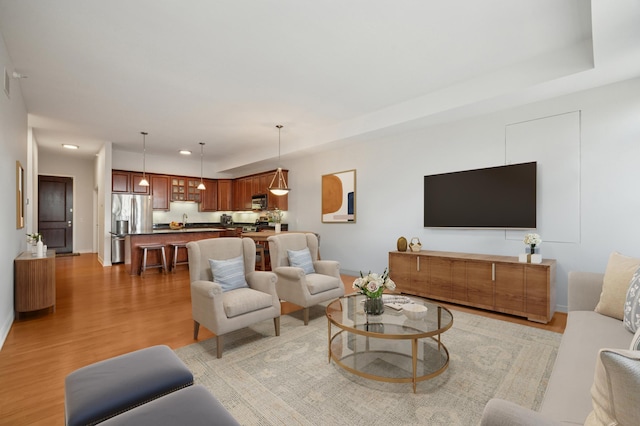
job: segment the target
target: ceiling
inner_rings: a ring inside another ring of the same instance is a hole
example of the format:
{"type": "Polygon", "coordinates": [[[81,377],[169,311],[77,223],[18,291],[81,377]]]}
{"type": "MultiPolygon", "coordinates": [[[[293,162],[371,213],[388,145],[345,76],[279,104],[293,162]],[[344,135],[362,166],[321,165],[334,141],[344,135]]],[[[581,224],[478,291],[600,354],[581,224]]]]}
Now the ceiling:
{"type": "Polygon", "coordinates": [[[114,151],[142,152],[141,131],[147,131],[147,154],[174,156],[180,148],[199,154],[199,142],[205,142],[205,159],[214,163],[220,172],[235,170],[278,157],[278,124],[283,124],[281,149],[283,158],[428,123],[441,122],[555,96],[640,75],[640,3],[636,0],[510,0],[428,0],[327,0],[319,2],[300,0],[247,0],[243,1],[175,0],[0,0],[0,29],[15,71],[28,77],[17,80],[28,111],[28,120],[41,150],[60,149],[63,142],[79,145],[80,149],[70,155],[95,155],[105,142],[112,142],[114,151]]]}

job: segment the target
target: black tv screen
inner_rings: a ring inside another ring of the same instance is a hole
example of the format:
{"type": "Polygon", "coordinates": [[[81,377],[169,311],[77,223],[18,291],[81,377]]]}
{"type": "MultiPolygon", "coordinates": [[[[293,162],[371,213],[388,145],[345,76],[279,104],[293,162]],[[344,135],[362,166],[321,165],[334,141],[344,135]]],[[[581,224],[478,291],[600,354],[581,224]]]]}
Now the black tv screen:
{"type": "Polygon", "coordinates": [[[536,162],[525,163],[424,176],[424,227],[498,228],[518,228],[523,229],[536,228],[536,180],[537,166],[536,162]]]}

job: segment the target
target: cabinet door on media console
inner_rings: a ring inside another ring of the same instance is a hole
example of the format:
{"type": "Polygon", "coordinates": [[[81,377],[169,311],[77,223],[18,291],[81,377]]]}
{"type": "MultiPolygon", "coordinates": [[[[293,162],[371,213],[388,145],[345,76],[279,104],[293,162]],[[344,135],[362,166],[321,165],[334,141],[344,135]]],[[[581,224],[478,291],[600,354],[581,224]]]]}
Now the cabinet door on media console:
{"type": "Polygon", "coordinates": [[[451,259],[436,257],[429,257],[430,276],[429,283],[430,296],[441,299],[451,300],[452,296],[452,268],[453,262],[451,259]]]}
{"type": "Polygon", "coordinates": [[[412,256],[414,259],[414,264],[411,273],[411,279],[410,288],[412,293],[421,296],[426,297],[430,297],[430,261],[429,257],[416,255],[417,256],[412,256]]]}
{"type": "Polygon", "coordinates": [[[556,263],[554,262],[547,266],[530,265],[524,266],[525,274],[525,284],[526,310],[528,319],[546,323],[551,319],[555,311],[555,305],[556,301],[555,294],[555,285],[556,263]]]}
{"type": "Polygon", "coordinates": [[[411,293],[411,271],[415,261],[414,256],[406,255],[398,253],[389,253],[389,275],[396,285],[396,291],[404,293],[411,293]]]}
{"type": "Polygon", "coordinates": [[[525,312],[524,265],[501,263],[495,263],[495,309],[507,313],[521,313],[525,312]]]}
{"type": "Polygon", "coordinates": [[[493,277],[493,266],[490,262],[467,260],[466,263],[467,287],[467,292],[468,304],[477,307],[487,309],[493,309],[495,300],[493,277]]]}

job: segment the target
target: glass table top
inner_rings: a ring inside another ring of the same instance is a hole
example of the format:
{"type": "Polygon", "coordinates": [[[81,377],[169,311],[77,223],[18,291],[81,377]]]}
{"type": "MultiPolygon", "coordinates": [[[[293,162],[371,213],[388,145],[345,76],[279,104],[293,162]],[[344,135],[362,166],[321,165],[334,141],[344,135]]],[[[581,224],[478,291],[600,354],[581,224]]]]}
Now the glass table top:
{"type": "Polygon", "coordinates": [[[353,333],[389,339],[410,339],[433,336],[450,328],[453,322],[453,316],[448,309],[436,303],[414,296],[385,295],[385,309],[383,315],[367,315],[364,311],[364,301],[366,297],[360,294],[352,294],[336,300],[329,304],[326,309],[327,318],[336,326],[353,333]],[[418,320],[410,320],[401,310],[402,303],[390,303],[394,301],[404,301],[425,306],[428,310],[425,318],[418,320]]]}

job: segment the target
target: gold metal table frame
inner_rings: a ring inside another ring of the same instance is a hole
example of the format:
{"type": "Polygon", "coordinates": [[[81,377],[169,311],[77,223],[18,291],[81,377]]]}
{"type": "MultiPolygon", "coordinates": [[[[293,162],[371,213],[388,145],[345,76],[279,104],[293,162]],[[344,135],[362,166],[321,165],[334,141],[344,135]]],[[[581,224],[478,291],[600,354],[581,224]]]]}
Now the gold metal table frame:
{"type": "Polygon", "coordinates": [[[364,313],[363,304],[365,296],[358,294],[352,294],[333,301],[325,308],[328,321],[328,363],[332,360],[343,369],[360,377],[380,381],[396,383],[412,383],[414,394],[418,382],[433,378],[443,373],[449,366],[449,352],[441,340],[441,335],[453,325],[453,316],[448,309],[434,302],[414,296],[409,297],[413,303],[418,303],[427,307],[427,316],[422,320],[409,320],[401,312],[385,306],[385,312],[379,316],[370,316],[364,313]],[[390,376],[381,374],[385,371],[371,371],[372,359],[378,361],[384,358],[388,359],[387,364],[403,364],[404,368],[398,366],[399,371],[411,370],[411,375],[390,376]],[[403,342],[407,340],[411,342],[410,354],[403,342]],[[339,330],[334,335],[332,326],[336,326],[339,330]]]}

